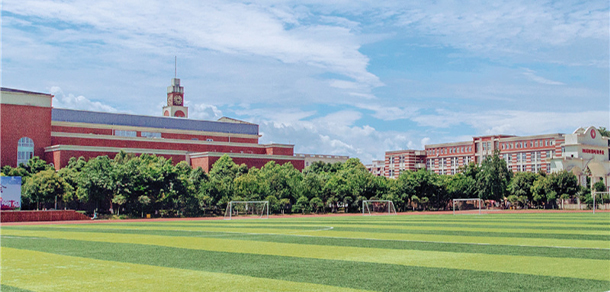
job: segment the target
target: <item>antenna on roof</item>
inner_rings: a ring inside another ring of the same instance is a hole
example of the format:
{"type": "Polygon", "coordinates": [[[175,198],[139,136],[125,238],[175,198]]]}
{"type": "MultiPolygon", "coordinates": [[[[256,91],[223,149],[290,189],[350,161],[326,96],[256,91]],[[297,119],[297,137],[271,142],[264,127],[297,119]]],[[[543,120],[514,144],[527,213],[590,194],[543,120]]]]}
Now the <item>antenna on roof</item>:
{"type": "Polygon", "coordinates": [[[177,56],[175,56],[175,78],[177,78],[177,56]]]}

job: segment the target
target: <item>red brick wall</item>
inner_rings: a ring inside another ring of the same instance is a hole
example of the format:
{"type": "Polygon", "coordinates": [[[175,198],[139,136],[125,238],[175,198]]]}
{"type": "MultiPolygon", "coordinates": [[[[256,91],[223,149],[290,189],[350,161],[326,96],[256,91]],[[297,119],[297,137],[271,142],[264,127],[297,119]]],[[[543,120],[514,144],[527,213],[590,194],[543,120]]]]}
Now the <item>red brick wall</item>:
{"type": "MultiPolygon", "coordinates": [[[[117,152],[88,151],[61,150],[62,151],[47,152],[45,158],[46,162],[53,162],[57,170],[67,165],[68,162],[71,157],[83,157],[87,160],[100,156],[107,156],[112,159],[116,156],[117,152]]],[[[185,161],[185,155],[171,155],[157,154],[157,156],[164,157],[168,159],[171,158],[173,164],[177,164],[178,162],[185,161]]],[[[140,156],[140,153],[135,154],[140,156]]]]}
{"type": "Polygon", "coordinates": [[[82,133],[87,134],[91,133],[93,134],[108,135],[112,135],[113,133],[112,129],[106,129],[90,128],[74,127],[56,126],[52,126],[52,131],[54,132],[75,133],[82,133]]]}
{"type": "Polygon", "coordinates": [[[58,210],[56,211],[4,211],[0,212],[0,222],[16,222],[39,221],[53,221],[76,220],[89,220],[92,219],[83,214],[77,212],[73,210],[58,210]]]}
{"type": "Polygon", "coordinates": [[[44,148],[51,145],[51,140],[50,134],[51,130],[51,108],[32,106],[2,104],[0,111],[0,149],[1,153],[0,158],[0,165],[9,165],[13,167],[17,167],[17,144],[19,139],[23,137],[30,137],[34,142],[34,156],[44,157],[44,148]]]}
{"type": "Polygon", "coordinates": [[[283,147],[267,147],[266,150],[266,154],[269,155],[282,155],[293,156],[294,154],[294,148],[290,147],[289,148],[283,147]]]}
{"type": "Polygon", "coordinates": [[[181,150],[193,152],[212,152],[235,153],[265,154],[265,148],[243,146],[221,145],[197,144],[173,143],[161,142],[152,138],[143,141],[123,140],[115,140],[99,138],[90,138],[90,139],[70,137],[52,137],[52,145],[69,145],[88,146],[105,147],[128,148],[160,149],[171,150],[181,150]]]}
{"type": "MultiPolygon", "coordinates": [[[[175,133],[166,133],[162,132],[162,138],[173,139],[187,140],[191,140],[196,139],[200,141],[205,141],[208,139],[213,139],[214,141],[225,142],[240,143],[249,143],[258,144],[258,138],[245,138],[231,137],[229,140],[229,137],[202,135],[181,134],[175,133]]],[[[113,135],[113,130],[111,129],[87,128],[81,127],[52,126],[52,132],[76,133],[108,135],[113,135]]],[[[141,131],[138,131],[138,137],[141,137],[141,131]]]]}

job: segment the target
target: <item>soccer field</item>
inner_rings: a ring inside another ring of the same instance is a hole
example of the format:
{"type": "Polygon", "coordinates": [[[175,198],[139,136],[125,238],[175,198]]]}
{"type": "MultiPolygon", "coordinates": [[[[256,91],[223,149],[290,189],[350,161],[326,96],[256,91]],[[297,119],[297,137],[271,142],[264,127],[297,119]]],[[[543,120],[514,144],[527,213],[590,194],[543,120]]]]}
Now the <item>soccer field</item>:
{"type": "Polygon", "coordinates": [[[2,291],[213,291],[279,290],[284,291],[346,291],[351,290],[398,291],[610,291],[610,213],[563,213],[501,214],[456,215],[348,216],[256,219],[240,220],[197,220],[130,222],[123,221],[85,224],[47,225],[3,225],[1,229],[2,291]]]}

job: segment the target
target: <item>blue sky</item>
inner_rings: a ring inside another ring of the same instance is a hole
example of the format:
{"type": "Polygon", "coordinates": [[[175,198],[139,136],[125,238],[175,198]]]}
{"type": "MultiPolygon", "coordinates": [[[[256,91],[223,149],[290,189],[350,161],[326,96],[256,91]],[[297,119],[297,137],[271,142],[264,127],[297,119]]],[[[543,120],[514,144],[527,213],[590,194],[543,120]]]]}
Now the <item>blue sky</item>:
{"type": "Polygon", "coordinates": [[[2,86],[55,94],[54,106],[89,110],[159,115],[166,98],[166,89],[174,73],[174,56],[178,57],[178,76],[185,87],[185,97],[191,118],[212,119],[227,116],[259,123],[262,143],[293,143],[297,152],[350,155],[367,163],[374,159],[382,159],[386,150],[421,149],[426,144],[470,140],[472,136],[492,134],[526,135],[548,133],[568,133],[579,127],[594,125],[610,128],[609,11],[608,1],[482,1],[478,2],[426,1],[165,1],[56,1],[4,0],[2,6],[2,86]]]}

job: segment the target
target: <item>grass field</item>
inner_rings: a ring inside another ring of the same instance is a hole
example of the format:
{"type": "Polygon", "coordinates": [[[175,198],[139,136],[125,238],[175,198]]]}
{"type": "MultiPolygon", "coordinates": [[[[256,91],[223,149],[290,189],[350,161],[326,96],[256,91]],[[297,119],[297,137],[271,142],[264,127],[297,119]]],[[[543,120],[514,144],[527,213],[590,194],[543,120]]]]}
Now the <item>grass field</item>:
{"type": "Polygon", "coordinates": [[[334,291],[363,290],[388,291],[610,291],[610,213],[539,213],[534,214],[363,216],[281,218],[225,221],[221,220],[118,222],[86,224],[1,226],[2,291],[127,291],[222,291],[233,290],[334,291]]]}

